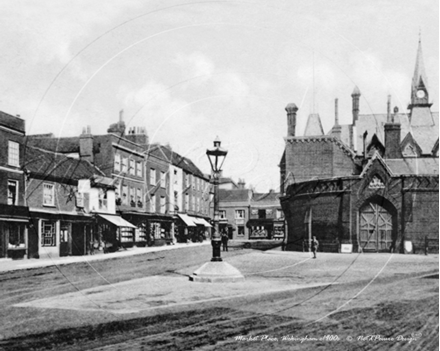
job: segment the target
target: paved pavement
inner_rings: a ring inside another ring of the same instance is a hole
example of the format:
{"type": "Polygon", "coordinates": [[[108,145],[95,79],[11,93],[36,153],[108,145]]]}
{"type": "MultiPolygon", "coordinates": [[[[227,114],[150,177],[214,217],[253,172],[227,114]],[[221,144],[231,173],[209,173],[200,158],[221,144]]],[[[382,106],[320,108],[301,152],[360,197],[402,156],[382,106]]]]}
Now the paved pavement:
{"type": "Polygon", "coordinates": [[[101,260],[113,259],[119,257],[131,256],[161,251],[185,248],[186,247],[195,246],[210,245],[210,240],[206,240],[201,243],[177,243],[173,245],[167,245],[154,247],[136,247],[112,253],[80,256],[71,256],[55,258],[31,259],[14,260],[10,259],[0,259],[0,272],[12,271],[26,269],[51,266],[83,262],[91,262],[101,260]]]}

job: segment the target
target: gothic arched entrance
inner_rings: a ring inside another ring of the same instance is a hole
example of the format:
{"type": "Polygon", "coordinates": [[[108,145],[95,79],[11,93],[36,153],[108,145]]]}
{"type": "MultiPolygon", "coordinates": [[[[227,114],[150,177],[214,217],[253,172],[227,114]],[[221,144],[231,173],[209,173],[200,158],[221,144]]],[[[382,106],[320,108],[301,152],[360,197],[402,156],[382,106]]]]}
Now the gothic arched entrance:
{"type": "Polygon", "coordinates": [[[362,206],[359,212],[359,243],[363,251],[372,251],[376,252],[383,251],[390,251],[393,246],[393,236],[395,219],[392,214],[383,203],[380,204],[375,201],[371,201],[362,206]]]}

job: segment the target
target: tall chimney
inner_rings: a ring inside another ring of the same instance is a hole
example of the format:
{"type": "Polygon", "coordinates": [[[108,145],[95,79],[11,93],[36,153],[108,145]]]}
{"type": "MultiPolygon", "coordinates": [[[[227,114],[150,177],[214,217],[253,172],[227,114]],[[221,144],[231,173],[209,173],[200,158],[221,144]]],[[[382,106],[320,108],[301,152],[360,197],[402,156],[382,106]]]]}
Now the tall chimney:
{"type": "Polygon", "coordinates": [[[296,116],[298,109],[298,107],[293,103],[289,103],[286,107],[285,109],[287,113],[288,135],[287,133],[288,138],[289,137],[295,136],[296,120],[296,116]]]}
{"type": "Polygon", "coordinates": [[[388,95],[387,100],[387,123],[389,123],[394,122],[391,119],[391,95],[388,95]]]}
{"type": "Polygon", "coordinates": [[[330,134],[339,139],[341,139],[342,129],[343,128],[339,125],[338,106],[338,100],[336,97],[335,102],[335,124],[332,129],[330,134]]]}
{"type": "Polygon", "coordinates": [[[353,119],[352,124],[349,128],[349,137],[350,145],[351,149],[355,150],[356,148],[356,142],[355,138],[357,137],[355,134],[356,126],[359,115],[359,99],[361,95],[359,88],[356,85],[351,95],[352,97],[352,113],[353,119]]]}
{"type": "Polygon", "coordinates": [[[119,113],[119,122],[123,122],[123,117],[124,111],[122,108],[119,113]]]}
{"type": "Polygon", "coordinates": [[[402,155],[400,147],[401,137],[401,127],[400,123],[394,123],[395,117],[398,111],[398,107],[394,107],[394,114],[391,118],[391,122],[387,122],[384,127],[385,131],[385,151],[384,158],[389,159],[395,159],[402,158],[402,155]]]}
{"type": "Polygon", "coordinates": [[[83,133],[80,135],[79,142],[79,151],[80,157],[82,160],[86,160],[92,163],[94,163],[93,145],[93,135],[92,137],[90,126],[87,126],[87,127],[83,129],[83,133]]]}

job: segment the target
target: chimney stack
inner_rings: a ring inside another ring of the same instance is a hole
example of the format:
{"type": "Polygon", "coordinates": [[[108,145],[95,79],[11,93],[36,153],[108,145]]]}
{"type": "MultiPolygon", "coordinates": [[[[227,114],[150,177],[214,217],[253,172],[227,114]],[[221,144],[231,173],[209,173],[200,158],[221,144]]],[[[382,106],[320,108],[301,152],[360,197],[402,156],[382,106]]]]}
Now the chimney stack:
{"type": "Polygon", "coordinates": [[[83,132],[80,136],[79,141],[79,153],[80,159],[88,161],[92,163],[94,163],[93,145],[93,137],[91,133],[91,129],[89,125],[84,128],[83,127],[83,132]]]}
{"type": "Polygon", "coordinates": [[[385,133],[385,151],[384,158],[389,159],[395,159],[402,158],[402,155],[400,147],[401,137],[401,127],[400,123],[395,123],[395,117],[398,112],[398,108],[395,106],[393,116],[389,118],[391,119],[386,123],[384,127],[385,133]]]}
{"type": "Polygon", "coordinates": [[[289,103],[286,107],[285,109],[287,113],[288,134],[289,135],[286,136],[291,137],[295,136],[296,120],[296,116],[298,109],[298,107],[293,103],[289,103]]]}

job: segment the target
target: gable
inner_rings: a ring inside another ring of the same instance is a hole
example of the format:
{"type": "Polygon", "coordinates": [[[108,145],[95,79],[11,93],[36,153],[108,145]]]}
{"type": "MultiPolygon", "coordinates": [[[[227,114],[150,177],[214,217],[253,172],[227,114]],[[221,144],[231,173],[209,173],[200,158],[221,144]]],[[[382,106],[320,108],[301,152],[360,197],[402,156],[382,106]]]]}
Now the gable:
{"type": "Polygon", "coordinates": [[[403,157],[418,157],[422,154],[422,150],[416,141],[413,137],[411,132],[409,132],[402,141],[400,146],[403,157]]]}

